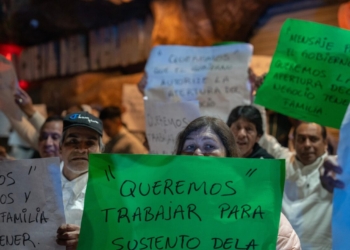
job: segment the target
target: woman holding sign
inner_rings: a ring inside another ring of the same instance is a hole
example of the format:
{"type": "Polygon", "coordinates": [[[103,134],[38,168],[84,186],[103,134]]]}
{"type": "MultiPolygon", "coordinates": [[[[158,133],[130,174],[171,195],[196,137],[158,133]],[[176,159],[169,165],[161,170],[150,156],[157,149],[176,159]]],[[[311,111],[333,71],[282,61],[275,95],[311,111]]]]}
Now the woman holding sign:
{"type": "MultiPolygon", "coordinates": [[[[175,153],[178,155],[211,156],[216,157],[239,157],[239,150],[234,137],[228,126],[221,120],[216,118],[204,116],[194,120],[178,135],[175,153]]],[[[289,222],[282,213],[281,215],[277,243],[277,249],[288,250],[286,249],[294,250],[301,249],[299,239],[289,222]]]]}

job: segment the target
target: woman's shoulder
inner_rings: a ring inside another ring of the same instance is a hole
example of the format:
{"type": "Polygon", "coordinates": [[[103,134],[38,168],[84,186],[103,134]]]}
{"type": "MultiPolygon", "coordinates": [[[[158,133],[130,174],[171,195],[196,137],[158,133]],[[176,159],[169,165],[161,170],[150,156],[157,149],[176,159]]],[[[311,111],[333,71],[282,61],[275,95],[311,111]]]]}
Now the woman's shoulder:
{"type": "Polygon", "coordinates": [[[281,213],[279,227],[277,242],[277,245],[276,249],[291,250],[301,250],[300,240],[289,222],[285,216],[281,213]]]}

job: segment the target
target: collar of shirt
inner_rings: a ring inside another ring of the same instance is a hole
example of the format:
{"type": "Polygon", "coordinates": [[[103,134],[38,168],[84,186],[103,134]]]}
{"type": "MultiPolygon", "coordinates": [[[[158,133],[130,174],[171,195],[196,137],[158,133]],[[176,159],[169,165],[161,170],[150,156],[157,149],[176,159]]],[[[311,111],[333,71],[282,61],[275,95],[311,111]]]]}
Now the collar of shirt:
{"type": "Polygon", "coordinates": [[[303,165],[297,158],[296,160],[296,164],[301,170],[302,175],[307,175],[321,167],[323,164],[324,160],[328,154],[326,153],[316,159],[316,161],[311,164],[307,165],[303,165]]]}
{"type": "Polygon", "coordinates": [[[81,193],[85,193],[88,176],[88,173],[84,173],[84,174],[78,177],[71,181],[70,181],[63,175],[62,171],[64,163],[62,161],[61,163],[61,176],[62,190],[71,190],[74,194],[75,198],[77,198],[81,193]]]}
{"type": "Polygon", "coordinates": [[[300,161],[296,159],[296,156],[294,152],[286,161],[286,178],[287,180],[296,181],[298,180],[299,182],[303,180],[303,176],[306,176],[318,169],[323,165],[323,162],[325,158],[328,154],[326,153],[321,156],[313,163],[309,165],[303,165],[300,161]]]}

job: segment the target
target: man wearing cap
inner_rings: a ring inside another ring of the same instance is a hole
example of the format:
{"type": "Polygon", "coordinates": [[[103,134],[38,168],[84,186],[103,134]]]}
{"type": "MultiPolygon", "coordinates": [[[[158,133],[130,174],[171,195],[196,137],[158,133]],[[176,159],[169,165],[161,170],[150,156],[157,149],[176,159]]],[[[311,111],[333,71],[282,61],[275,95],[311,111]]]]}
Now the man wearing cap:
{"type": "Polygon", "coordinates": [[[91,153],[101,153],[103,148],[102,139],[103,126],[101,120],[86,112],[77,112],[66,116],[63,120],[63,134],[61,139],[60,150],[63,165],[61,178],[62,182],[62,189],[64,209],[65,209],[66,223],[60,226],[57,231],[57,244],[66,246],[69,249],[73,249],[77,246],[84,203],[86,186],[88,177],[88,155],[91,153]]]}

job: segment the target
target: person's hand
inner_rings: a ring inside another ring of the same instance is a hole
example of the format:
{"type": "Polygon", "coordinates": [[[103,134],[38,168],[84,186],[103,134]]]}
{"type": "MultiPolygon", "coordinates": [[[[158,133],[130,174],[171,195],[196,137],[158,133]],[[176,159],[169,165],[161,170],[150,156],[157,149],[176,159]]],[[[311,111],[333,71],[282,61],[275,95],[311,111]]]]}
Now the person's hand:
{"type": "Polygon", "coordinates": [[[329,192],[333,194],[334,188],[338,188],[342,189],[346,185],[341,181],[336,179],[335,175],[338,174],[342,174],[342,168],[334,161],[329,158],[327,159],[326,159],[323,166],[324,166],[323,172],[320,177],[321,182],[322,186],[329,192]]]}
{"type": "Polygon", "coordinates": [[[145,95],[144,92],[144,90],[147,84],[147,75],[145,72],[138,84],[138,87],[139,91],[143,94],[141,95],[145,95]]]}
{"type": "Polygon", "coordinates": [[[58,228],[57,233],[57,237],[56,241],[58,245],[66,246],[66,250],[73,250],[77,248],[79,237],[80,232],[80,228],[78,225],[70,224],[63,224],[58,228]]]}
{"type": "Polygon", "coordinates": [[[31,97],[27,94],[27,92],[20,88],[19,87],[16,91],[16,92],[14,95],[15,101],[17,104],[26,115],[30,118],[35,112],[36,111],[33,105],[31,97]]]}
{"type": "Polygon", "coordinates": [[[257,76],[249,66],[248,71],[249,82],[250,82],[253,93],[261,86],[265,78],[267,73],[264,74],[260,76],[257,76]]]}
{"type": "Polygon", "coordinates": [[[0,162],[3,161],[10,160],[14,160],[14,158],[10,157],[7,153],[5,148],[1,146],[0,147],[0,162]]]}

